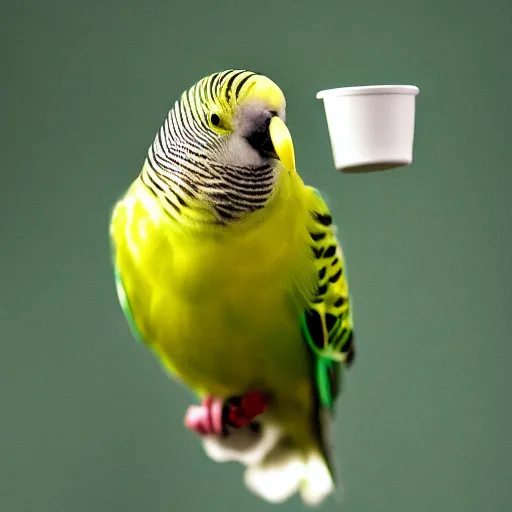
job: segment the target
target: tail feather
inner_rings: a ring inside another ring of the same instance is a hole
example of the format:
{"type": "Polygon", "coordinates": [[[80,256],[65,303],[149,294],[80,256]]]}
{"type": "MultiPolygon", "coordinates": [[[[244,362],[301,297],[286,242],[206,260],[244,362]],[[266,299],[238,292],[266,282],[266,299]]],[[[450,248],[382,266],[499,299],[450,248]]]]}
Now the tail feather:
{"type": "Polygon", "coordinates": [[[305,475],[305,465],[299,453],[291,447],[280,442],[265,458],[262,462],[248,467],[245,472],[244,479],[246,487],[255,494],[269,502],[274,503],[281,503],[289,498],[298,491],[305,475]]]}
{"type": "Polygon", "coordinates": [[[324,458],[318,453],[314,452],[309,455],[306,466],[306,474],[301,487],[301,495],[302,499],[307,505],[314,506],[318,505],[329,495],[335,491],[335,484],[328,466],[324,458]]]}
{"type": "Polygon", "coordinates": [[[311,506],[318,505],[335,490],[335,484],[327,461],[320,447],[306,452],[276,426],[265,424],[257,431],[246,427],[235,431],[223,438],[209,436],[203,439],[203,445],[207,455],[216,462],[238,461],[246,466],[244,481],[247,488],[256,495],[271,503],[280,503],[285,501],[298,491],[304,503],[311,506]]]}
{"type": "Polygon", "coordinates": [[[327,496],[334,492],[334,483],[326,461],[318,451],[312,451],[306,454],[290,442],[280,442],[268,455],[263,461],[246,469],[245,476],[245,484],[255,494],[272,503],[279,503],[285,501],[298,491],[305,505],[314,506],[321,504],[327,496]]]}

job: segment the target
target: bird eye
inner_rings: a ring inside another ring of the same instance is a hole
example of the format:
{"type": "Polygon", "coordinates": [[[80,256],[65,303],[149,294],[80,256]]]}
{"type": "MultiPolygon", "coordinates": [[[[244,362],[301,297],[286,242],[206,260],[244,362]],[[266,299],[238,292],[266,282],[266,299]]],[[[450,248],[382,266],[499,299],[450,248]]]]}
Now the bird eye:
{"type": "Polygon", "coordinates": [[[217,114],[213,113],[215,114],[211,114],[210,118],[211,124],[215,126],[219,126],[220,124],[220,118],[217,114]]]}

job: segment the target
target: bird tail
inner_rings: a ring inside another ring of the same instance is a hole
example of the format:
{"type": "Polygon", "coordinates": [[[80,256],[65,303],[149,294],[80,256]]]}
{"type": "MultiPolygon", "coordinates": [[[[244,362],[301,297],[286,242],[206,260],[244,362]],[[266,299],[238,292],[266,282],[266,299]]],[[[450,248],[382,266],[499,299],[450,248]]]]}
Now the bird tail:
{"type": "Polygon", "coordinates": [[[312,450],[305,454],[289,440],[284,439],[259,463],[246,468],[244,481],[246,485],[253,493],[270,502],[275,503],[283,502],[298,491],[304,503],[311,506],[318,505],[330,494],[334,491],[334,483],[326,462],[318,451],[312,450]]]}
{"type": "Polygon", "coordinates": [[[244,478],[246,487],[261,498],[272,503],[282,503],[299,491],[304,504],[311,506],[318,505],[335,490],[335,483],[330,463],[323,447],[313,444],[311,448],[305,449],[297,444],[291,437],[285,434],[276,426],[263,423],[256,429],[254,425],[233,431],[230,435],[222,438],[210,436],[203,439],[203,445],[208,456],[217,462],[238,461],[246,466],[244,478]]]}

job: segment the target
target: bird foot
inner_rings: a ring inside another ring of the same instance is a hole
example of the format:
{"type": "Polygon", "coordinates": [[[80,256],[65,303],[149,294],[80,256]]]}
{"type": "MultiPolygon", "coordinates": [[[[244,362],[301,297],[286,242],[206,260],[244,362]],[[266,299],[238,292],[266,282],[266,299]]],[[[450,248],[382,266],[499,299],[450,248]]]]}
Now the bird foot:
{"type": "Polygon", "coordinates": [[[269,401],[268,397],[259,392],[251,392],[241,397],[234,397],[226,400],[216,397],[208,396],[202,401],[201,405],[193,405],[188,408],[185,418],[185,426],[190,430],[202,436],[209,435],[224,436],[228,434],[228,427],[239,428],[244,427],[250,423],[258,416],[264,412],[269,401]]]}

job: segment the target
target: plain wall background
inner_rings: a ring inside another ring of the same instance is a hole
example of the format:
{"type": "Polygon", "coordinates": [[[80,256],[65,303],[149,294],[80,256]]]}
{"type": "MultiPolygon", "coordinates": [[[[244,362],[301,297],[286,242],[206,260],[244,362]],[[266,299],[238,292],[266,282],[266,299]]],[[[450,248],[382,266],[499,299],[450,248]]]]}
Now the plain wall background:
{"type": "MultiPolygon", "coordinates": [[[[131,512],[275,510],[244,490],[240,466],[215,464],[204,457],[199,442],[181,426],[191,395],[167,378],[152,355],[132,339],[117,302],[110,265],[108,227],[111,207],[138,173],[153,137],[179,93],[204,75],[229,67],[254,69],[272,77],[288,97],[288,120],[295,142],[299,171],[307,182],[327,191],[346,254],[358,343],[358,362],[349,374],[336,425],[336,456],[345,484],[344,512],[455,512],[510,511],[512,504],[512,414],[510,408],[512,342],[511,207],[512,3],[445,0],[333,1],[279,0],[254,2],[149,0],[145,1],[3,0],[0,17],[0,147],[2,159],[0,194],[0,511],[5,512],[131,512]],[[318,89],[374,83],[409,83],[419,86],[414,165],[394,171],[352,176],[334,172],[322,103],[314,98],[318,89]]],[[[297,498],[280,507],[283,512],[302,509],[297,498]]],[[[332,499],[323,510],[341,509],[332,499]]]]}

